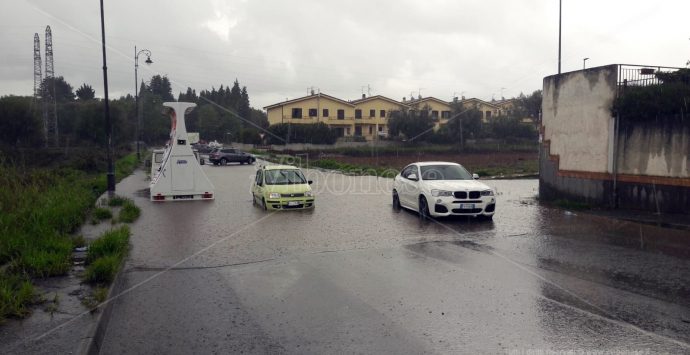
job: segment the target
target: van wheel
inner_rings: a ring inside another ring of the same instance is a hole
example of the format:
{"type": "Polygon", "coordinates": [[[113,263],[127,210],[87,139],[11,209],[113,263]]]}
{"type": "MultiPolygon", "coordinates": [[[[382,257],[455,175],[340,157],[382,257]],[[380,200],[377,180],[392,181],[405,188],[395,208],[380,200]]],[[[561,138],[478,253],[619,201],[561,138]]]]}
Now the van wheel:
{"type": "Polygon", "coordinates": [[[227,165],[228,161],[226,158],[222,158],[220,161],[220,164],[224,166],[227,165]]]}

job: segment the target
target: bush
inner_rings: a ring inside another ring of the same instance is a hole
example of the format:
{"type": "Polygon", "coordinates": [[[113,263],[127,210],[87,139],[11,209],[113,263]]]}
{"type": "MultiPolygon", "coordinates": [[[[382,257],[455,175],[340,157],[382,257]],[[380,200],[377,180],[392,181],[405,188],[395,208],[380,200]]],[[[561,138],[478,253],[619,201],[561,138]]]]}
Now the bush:
{"type": "Polygon", "coordinates": [[[122,206],[127,199],[119,196],[114,196],[108,200],[108,206],[114,207],[118,206],[122,206]]]}
{"type": "Polygon", "coordinates": [[[139,207],[134,204],[131,200],[127,199],[124,203],[120,211],[118,219],[120,222],[127,223],[131,223],[135,221],[139,217],[141,212],[139,207]]]}
{"type": "Polygon", "coordinates": [[[273,134],[268,136],[270,144],[282,145],[289,141],[289,143],[301,143],[324,144],[334,144],[337,139],[336,132],[323,122],[313,124],[278,124],[270,126],[269,131],[273,134]],[[282,138],[280,139],[276,138],[276,136],[282,138]]]}
{"type": "Polygon", "coordinates": [[[109,208],[104,208],[100,207],[95,209],[93,213],[93,217],[97,220],[103,220],[112,218],[112,213],[109,208]]]}
{"type": "Polygon", "coordinates": [[[109,255],[97,259],[87,267],[85,277],[86,281],[91,283],[106,284],[112,282],[118,270],[120,263],[120,258],[116,255],[109,255]]]}
{"type": "Polygon", "coordinates": [[[123,226],[119,228],[105,232],[100,238],[92,242],[88,250],[86,261],[87,263],[91,263],[99,258],[110,255],[114,255],[121,256],[125,254],[128,248],[128,246],[130,231],[128,226],[123,226]]]}
{"type": "Polygon", "coordinates": [[[86,261],[88,265],[85,275],[85,280],[91,283],[106,284],[112,282],[119,268],[121,262],[127,253],[130,233],[129,227],[123,226],[120,228],[106,232],[98,239],[92,242],[88,251],[86,261]]]}

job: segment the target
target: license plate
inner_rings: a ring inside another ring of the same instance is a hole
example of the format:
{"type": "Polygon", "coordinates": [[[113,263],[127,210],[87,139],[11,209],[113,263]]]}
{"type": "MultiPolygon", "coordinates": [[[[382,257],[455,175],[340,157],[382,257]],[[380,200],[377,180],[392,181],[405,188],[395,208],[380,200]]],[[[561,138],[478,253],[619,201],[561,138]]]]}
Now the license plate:
{"type": "Polygon", "coordinates": [[[474,204],[460,204],[460,209],[474,209],[474,204]]]}
{"type": "Polygon", "coordinates": [[[298,201],[289,201],[288,204],[288,206],[296,206],[300,204],[300,202],[298,201]]]}

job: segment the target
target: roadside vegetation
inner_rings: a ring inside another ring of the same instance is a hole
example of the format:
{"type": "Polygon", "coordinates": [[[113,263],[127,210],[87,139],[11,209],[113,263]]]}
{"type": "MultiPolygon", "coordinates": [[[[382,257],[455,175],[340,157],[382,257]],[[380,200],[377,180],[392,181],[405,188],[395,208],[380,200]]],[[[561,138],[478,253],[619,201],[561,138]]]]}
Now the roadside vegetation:
{"type": "Polygon", "coordinates": [[[126,225],[106,232],[90,244],[87,254],[86,261],[87,267],[84,279],[88,282],[96,284],[108,284],[112,282],[120,266],[121,262],[126,255],[128,250],[130,230],[126,225]]]}
{"type": "Polygon", "coordinates": [[[120,210],[118,217],[118,221],[124,223],[131,223],[135,221],[139,217],[141,212],[139,207],[136,206],[133,201],[129,199],[125,199],[120,210]]]}
{"type": "MultiPolygon", "coordinates": [[[[27,314],[27,306],[38,299],[31,280],[66,274],[70,270],[72,250],[76,247],[83,246],[84,242],[83,238],[75,238],[71,236],[90,214],[93,218],[106,219],[113,217],[108,209],[94,209],[95,200],[106,190],[105,177],[102,173],[86,172],[67,167],[48,170],[41,168],[31,168],[0,161],[0,321],[8,317],[20,317],[27,314]]],[[[116,163],[116,177],[120,179],[130,174],[136,166],[136,157],[130,154],[116,163]]]]}
{"type": "Polygon", "coordinates": [[[315,167],[332,170],[337,170],[348,174],[357,175],[367,175],[393,178],[400,171],[394,168],[378,167],[355,165],[339,162],[333,159],[320,159],[309,163],[310,167],[315,167]]]}
{"type": "Polygon", "coordinates": [[[362,155],[354,155],[337,154],[321,152],[317,154],[313,152],[286,154],[264,154],[262,158],[275,163],[295,165],[307,168],[318,168],[334,170],[353,175],[367,175],[392,178],[406,165],[415,161],[434,160],[452,161],[460,163],[473,173],[477,173],[481,177],[516,178],[537,176],[539,167],[537,152],[533,151],[466,153],[459,153],[446,147],[436,147],[427,151],[405,151],[398,154],[362,155]]]}

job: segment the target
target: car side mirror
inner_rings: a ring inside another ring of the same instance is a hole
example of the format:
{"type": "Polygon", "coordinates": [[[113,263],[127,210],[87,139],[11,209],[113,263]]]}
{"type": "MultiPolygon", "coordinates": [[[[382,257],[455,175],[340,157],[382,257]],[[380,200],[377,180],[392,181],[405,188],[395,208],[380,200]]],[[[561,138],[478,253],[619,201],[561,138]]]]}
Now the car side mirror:
{"type": "Polygon", "coordinates": [[[473,173],[472,175],[473,179],[477,180],[478,178],[479,180],[479,175],[477,173],[473,173]]]}
{"type": "Polygon", "coordinates": [[[312,180],[308,180],[308,184],[310,185],[314,182],[312,180]]]}
{"type": "Polygon", "coordinates": [[[407,176],[409,177],[407,177],[409,180],[418,181],[418,178],[416,174],[414,173],[411,174],[407,176]]]}

